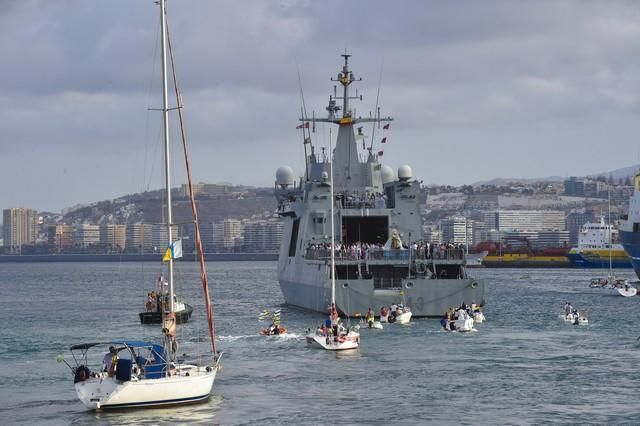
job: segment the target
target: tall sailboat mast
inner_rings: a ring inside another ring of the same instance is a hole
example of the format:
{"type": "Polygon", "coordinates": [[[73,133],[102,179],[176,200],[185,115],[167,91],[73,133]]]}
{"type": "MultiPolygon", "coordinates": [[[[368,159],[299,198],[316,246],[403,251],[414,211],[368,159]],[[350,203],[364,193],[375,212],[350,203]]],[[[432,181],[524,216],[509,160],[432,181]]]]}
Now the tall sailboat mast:
{"type": "Polygon", "coordinates": [[[611,205],[610,192],[610,188],[608,188],[608,228],[607,226],[609,237],[609,242],[608,240],[609,248],[609,275],[610,283],[611,285],[613,280],[612,259],[612,234],[611,211],[611,205]]]}
{"type": "Polygon", "coordinates": [[[330,311],[333,315],[333,307],[335,304],[335,229],[334,206],[335,200],[334,191],[333,168],[333,159],[332,136],[331,128],[329,131],[330,159],[330,198],[331,202],[330,213],[331,219],[330,223],[331,233],[331,309],[330,311]]]}
{"type": "MultiPolygon", "coordinates": [[[[170,166],[170,150],[169,127],[169,117],[167,71],[167,39],[165,7],[165,0],[160,0],[161,24],[161,36],[162,86],[163,105],[162,109],[163,117],[163,128],[164,138],[165,182],[167,209],[167,224],[168,246],[170,247],[172,243],[172,206],[171,189],[170,166]]],[[[168,265],[169,295],[169,308],[170,312],[174,312],[174,291],[173,268],[173,256],[170,256],[168,265]]]]}

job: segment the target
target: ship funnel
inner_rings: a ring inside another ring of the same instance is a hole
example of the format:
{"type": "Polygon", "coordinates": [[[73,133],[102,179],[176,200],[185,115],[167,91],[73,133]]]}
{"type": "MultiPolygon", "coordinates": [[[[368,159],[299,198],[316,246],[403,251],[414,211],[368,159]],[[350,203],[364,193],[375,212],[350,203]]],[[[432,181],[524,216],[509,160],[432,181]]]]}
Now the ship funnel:
{"type": "Polygon", "coordinates": [[[287,166],[283,166],[278,168],[276,172],[276,185],[280,186],[283,190],[289,186],[292,186],[294,182],[294,173],[291,167],[287,166]]]}
{"type": "Polygon", "coordinates": [[[407,181],[411,179],[412,177],[412,171],[411,167],[407,165],[404,165],[398,168],[398,177],[400,181],[407,181]]]}

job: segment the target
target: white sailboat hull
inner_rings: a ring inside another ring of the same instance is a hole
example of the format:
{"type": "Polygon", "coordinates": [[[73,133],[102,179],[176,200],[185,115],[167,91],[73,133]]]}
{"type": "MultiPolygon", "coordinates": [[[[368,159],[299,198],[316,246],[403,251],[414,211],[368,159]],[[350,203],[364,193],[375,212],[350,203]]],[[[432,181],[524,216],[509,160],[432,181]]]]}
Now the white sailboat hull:
{"type": "Polygon", "coordinates": [[[316,334],[308,334],[306,337],[307,344],[313,347],[331,351],[337,351],[357,349],[359,346],[359,334],[351,334],[345,338],[345,340],[341,342],[337,341],[331,337],[323,336],[316,334]]]}
{"type": "Polygon", "coordinates": [[[76,393],[83,404],[90,409],[133,408],[155,406],[166,406],[188,404],[208,399],[212,390],[218,367],[214,367],[207,371],[205,367],[189,366],[180,366],[183,374],[153,379],[141,379],[122,382],[113,377],[93,377],[85,381],[75,384],[76,393]]]}

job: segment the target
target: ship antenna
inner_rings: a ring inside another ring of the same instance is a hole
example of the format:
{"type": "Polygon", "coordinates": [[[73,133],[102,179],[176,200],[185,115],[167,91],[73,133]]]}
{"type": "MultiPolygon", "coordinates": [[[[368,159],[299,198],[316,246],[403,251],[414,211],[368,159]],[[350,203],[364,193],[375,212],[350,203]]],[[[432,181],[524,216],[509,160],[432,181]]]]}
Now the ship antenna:
{"type": "MultiPolygon", "coordinates": [[[[381,87],[381,83],[383,71],[384,57],[381,61],[380,69],[378,86],[376,100],[375,108],[377,121],[379,127],[380,122],[379,121],[380,116],[379,113],[379,100],[381,87]]],[[[370,148],[372,152],[373,149],[374,138],[375,130],[375,126],[376,122],[375,120],[372,124],[372,130],[370,148]]]]}
{"type": "MultiPolygon", "coordinates": [[[[303,142],[305,154],[305,174],[307,182],[309,179],[308,164],[307,151],[306,146],[308,140],[311,145],[311,132],[307,127],[307,132],[305,132],[305,127],[303,124],[302,129],[303,142]]],[[[302,121],[306,120],[307,118],[306,106],[301,79],[301,73],[298,65],[296,64],[297,75],[302,106],[301,107],[302,121]]],[[[315,127],[315,121],[314,123],[314,129],[315,127]]]]}

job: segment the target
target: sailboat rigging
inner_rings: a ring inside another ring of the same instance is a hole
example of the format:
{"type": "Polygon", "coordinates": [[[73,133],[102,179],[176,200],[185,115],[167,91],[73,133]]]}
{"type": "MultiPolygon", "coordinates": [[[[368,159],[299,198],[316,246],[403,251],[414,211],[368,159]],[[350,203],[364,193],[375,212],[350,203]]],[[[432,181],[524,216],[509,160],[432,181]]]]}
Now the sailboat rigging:
{"type": "MultiPolygon", "coordinates": [[[[164,338],[163,345],[134,340],[119,340],[75,345],[70,348],[76,364],[72,369],[76,393],[85,406],[91,409],[122,408],[136,408],[177,405],[208,400],[220,365],[221,354],[216,351],[213,318],[198,222],[197,210],[192,190],[190,192],[200,265],[212,346],[213,358],[210,362],[202,364],[186,364],[177,360],[176,319],[174,296],[174,256],[170,255],[167,262],[169,291],[168,312],[164,315],[162,331],[164,338]],[[108,346],[109,352],[104,356],[102,368],[90,368],[89,350],[108,346]]],[[[167,233],[169,246],[174,245],[172,231],[173,219],[171,197],[171,189],[168,91],[167,78],[167,44],[168,32],[166,18],[165,0],[160,0],[162,59],[162,78],[164,155],[167,233]]],[[[190,171],[181,108],[179,112],[188,180],[191,189],[190,171]]],[[[180,96],[176,81],[175,66],[171,57],[176,95],[181,105],[180,96]]]]}

